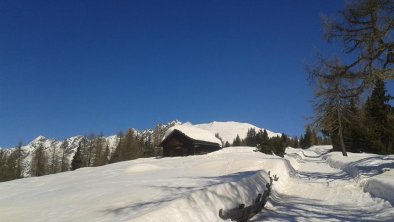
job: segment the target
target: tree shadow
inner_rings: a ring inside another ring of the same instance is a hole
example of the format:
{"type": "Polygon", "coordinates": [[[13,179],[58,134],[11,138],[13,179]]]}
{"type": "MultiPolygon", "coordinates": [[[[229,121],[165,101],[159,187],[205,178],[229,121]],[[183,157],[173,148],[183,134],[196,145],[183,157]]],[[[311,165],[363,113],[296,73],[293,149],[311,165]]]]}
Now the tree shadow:
{"type": "Polygon", "coordinates": [[[353,177],[347,173],[342,171],[337,173],[330,173],[314,172],[310,172],[300,171],[296,170],[297,176],[298,174],[301,179],[307,178],[311,180],[328,180],[324,182],[331,182],[335,180],[345,180],[350,181],[348,180],[353,180],[353,177]]]}
{"type": "MultiPolygon", "coordinates": [[[[274,193],[270,198],[270,202],[271,206],[267,209],[263,209],[261,213],[252,218],[250,221],[353,221],[392,221],[393,215],[383,214],[377,218],[365,217],[369,214],[358,207],[356,203],[352,206],[339,204],[333,205],[322,204],[322,201],[311,199],[306,199],[294,196],[274,193]]],[[[370,213],[370,216],[374,217],[379,214],[384,212],[384,208],[370,213]]]]}
{"type": "MultiPolygon", "coordinates": [[[[203,191],[203,193],[198,197],[203,196],[207,200],[206,204],[212,205],[212,212],[216,215],[219,210],[215,208],[216,202],[215,204],[211,197],[214,196],[216,201],[231,203],[234,207],[240,204],[229,197],[227,195],[221,194],[214,189],[207,189],[210,187],[221,184],[226,184],[226,188],[225,194],[231,193],[234,196],[240,196],[243,194],[252,192],[251,191],[249,186],[244,187],[240,184],[232,183],[255,175],[260,171],[244,171],[220,176],[206,177],[177,177],[173,179],[196,180],[200,182],[185,183],[180,185],[169,185],[165,184],[161,185],[151,185],[146,187],[152,188],[163,197],[153,200],[136,203],[135,202],[116,207],[100,210],[101,213],[114,215],[116,217],[128,217],[131,219],[148,211],[153,211],[174,201],[180,200],[184,197],[187,197],[187,205],[199,205],[198,201],[191,197],[194,192],[203,191]],[[133,214],[129,212],[136,212],[133,214]]],[[[207,221],[203,219],[210,218],[206,215],[200,215],[202,221],[207,221]]]]}

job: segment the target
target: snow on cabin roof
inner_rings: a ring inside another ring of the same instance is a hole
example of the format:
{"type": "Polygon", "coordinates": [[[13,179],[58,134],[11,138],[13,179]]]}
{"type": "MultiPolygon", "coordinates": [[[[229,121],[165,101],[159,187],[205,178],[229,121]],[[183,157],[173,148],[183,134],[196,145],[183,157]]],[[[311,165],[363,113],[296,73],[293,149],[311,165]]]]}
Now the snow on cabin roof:
{"type": "Polygon", "coordinates": [[[166,132],[162,140],[163,141],[170,135],[171,135],[174,130],[178,130],[186,136],[194,140],[203,141],[219,144],[221,147],[222,143],[219,139],[215,137],[215,135],[210,132],[206,130],[201,129],[191,125],[176,125],[174,126],[169,128],[166,132]]]}

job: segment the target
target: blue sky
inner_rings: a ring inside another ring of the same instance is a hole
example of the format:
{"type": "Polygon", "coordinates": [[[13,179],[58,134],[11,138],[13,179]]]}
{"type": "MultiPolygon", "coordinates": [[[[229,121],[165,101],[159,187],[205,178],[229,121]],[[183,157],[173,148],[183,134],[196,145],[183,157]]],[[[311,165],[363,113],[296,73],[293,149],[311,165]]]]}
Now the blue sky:
{"type": "Polygon", "coordinates": [[[129,128],[146,129],[176,119],[198,123],[231,120],[250,123],[278,132],[284,132],[291,135],[299,135],[303,132],[307,117],[311,115],[311,89],[306,80],[305,65],[312,61],[317,48],[326,53],[331,47],[323,42],[320,18],[321,13],[332,14],[343,7],[343,1],[321,0],[288,1],[238,0],[158,1],[148,0],[122,1],[59,0],[55,1],[23,1],[6,0],[0,2],[0,146],[14,146],[21,139],[26,143],[40,135],[59,139],[92,132],[102,132],[108,136],[129,128]]]}

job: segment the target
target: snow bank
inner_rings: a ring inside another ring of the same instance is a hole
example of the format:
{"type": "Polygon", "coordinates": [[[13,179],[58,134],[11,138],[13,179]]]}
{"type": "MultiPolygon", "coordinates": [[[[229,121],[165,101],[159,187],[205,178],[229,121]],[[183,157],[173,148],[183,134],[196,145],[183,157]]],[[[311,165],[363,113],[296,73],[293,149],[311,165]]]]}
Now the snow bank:
{"type": "Polygon", "coordinates": [[[375,154],[359,153],[352,153],[348,152],[348,157],[344,157],[340,152],[334,152],[327,154],[323,157],[331,167],[337,168],[342,170],[346,172],[359,181],[361,187],[363,186],[364,191],[370,193],[374,196],[384,199],[388,201],[394,206],[394,179],[392,169],[394,169],[394,155],[387,156],[383,156],[375,154]]]}
{"type": "Polygon", "coordinates": [[[279,181],[273,185],[273,189],[285,189],[286,183],[289,173],[288,168],[290,164],[282,158],[255,152],[253,147],[229,147],[207,155],[165,158],[148,158],[122,162],[94,168],[82,168],[75,171],[0,183],[0,201],[1,221],[53,221],[55,217],[57,221],[205,221],[222,221],[218,216],[218,210],[232,208],[241,203],[248,205],[252,203],[258,193],[262,193],[268,180],[267,174],[268,170],[280,177],[279,181]]]}
{"type": "Polygon", "coordinates": [[[220,184],[196,191],[170,202],[159,208],[133,219],[133,221],[139,221],[143,222],[150,221],[158,221],[158,217],[162,221],[211,221],[223,221],[219,218],[218,213],[219,209],[230,209],[236,207],[240,204],[243,203],[247,205],[251,205],[259,193],[263,193],[266,188],[265,184],[269,181],[268,175],[263,171],[259,171],[257,172],[248,172],[240,173],[240,175],[244,174],[248,176],[238,181],[220,184]]]}

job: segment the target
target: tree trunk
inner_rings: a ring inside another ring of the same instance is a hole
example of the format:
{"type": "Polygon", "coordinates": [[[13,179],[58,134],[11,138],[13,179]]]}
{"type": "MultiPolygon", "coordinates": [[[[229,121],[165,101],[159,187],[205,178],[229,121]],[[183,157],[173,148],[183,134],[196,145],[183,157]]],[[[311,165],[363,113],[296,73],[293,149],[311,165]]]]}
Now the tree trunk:
{"type": "MultiPolygon", "coordinates": [[[[341,107],[337,106],[337,110],[338,126],[338,131],[340,142],[342,152],[343,156],[347,156],[346,148],[344,142],[343,134],[342,123],[342,118],[340,108],[341,107]]],[[[336,96],[339,97],[339,96],[340,95],[336,96]]]]}

